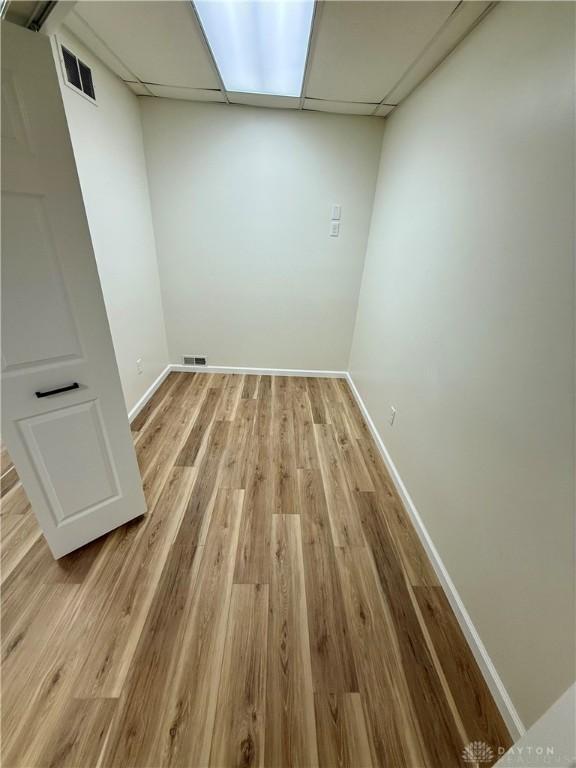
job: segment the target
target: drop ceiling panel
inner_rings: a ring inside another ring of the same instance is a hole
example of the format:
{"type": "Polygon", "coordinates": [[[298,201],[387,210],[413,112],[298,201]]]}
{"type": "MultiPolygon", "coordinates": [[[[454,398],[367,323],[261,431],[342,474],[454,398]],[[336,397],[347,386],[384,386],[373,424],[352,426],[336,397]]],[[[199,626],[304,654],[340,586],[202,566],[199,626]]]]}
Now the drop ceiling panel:
{"type": "Polygon", "coordinates": [[[458,2],[372,2],[368,0],[344,0],[340,2],[324,2],[313,47],[306,88],[306,96],[337,101],[380,102],[395,85],[446,21],[458,2]]]}
{"type": "Polygon", "coordinates": [[[159,1],[121,0],[113,2],[102,2],[85,0],[76,4],[75,11],[102,41],[140,81],[174,86],[209,89],[219,88],[219,80],[204,42],[190,3],[182,1],[163,2],[159,1]]]}
{"type": "Polygon", "coordinates": [[[381,104],[376,111],[375,115],[379,117],[386,117],[394,108],[395,110],[395,105],[385,104],[381,104]]]}
{"type": "Polygon", "coordinates": [[[65,22],[65,27],[70,31],[82,42],[116,74],[123,80],[134,81],[135,75],[123,63],[119,57],[112,52],[83,19],[72,10],[67,16],[65,22]]]}
{"type": "Polygon", "coordinates": [[[277,96],[265,94],[254,94],[246,93],[228,92],[229,103],[263,107],[295,109],[299,109],[300,101],[299,97],[281,96],[277,96]]]}
{"type": "Polygon", "coordinates": [[[462,2],[430,44],[425,49],[417,60],[387,96],[387,101],[396,104],[405,98],[431,73],[468,33],[481,17],[494,3],[474,0],[462,2]]]}
{"type": "MultiPolygon", "coordinates": [[[[486,2],[390,1],[353,0],[325,1],[317,6],[304,99],[259,94],[229,93],[230,103],[269,107],[312,110],[348,114],[385,116],[416,87],[450,52],[494,3],[486,2]]],[[[196,101],[226,101],[218,75],[189,0],[113,0],[79,0],[65,18],[65,25],[137,94],[196,101]]]]}
{"type": "Polygon", "coordinates": [[[327,100],[305,98],[303,107],[305,110],[354,115],[372,115],[375,109],[380,106],[378,104],[331,101],[327,100]]]}
{"type": "Polygon", "coordinates": [[[125,81],[125,83],[130,89],[134,93],[139,96],[148,96],[152,95],[151,93],[145,85],[139,82],[131,82],[125,81]]]}
{"type": "Polygon", "coordinates": [[[225,102],[226,100],[224,95],[220,90],[194,89],[153,84],[146,84],[146,88],[155,96],[167,98],[194,101],[225,102]]]}
{"type": "Polygon", "coordinates": [[[6,20],[20,26],[26,26],[30,19],[34,17],[38,4],[35,0],[20,0],[17,2],[9,2],[5,15],[6,20]]]}

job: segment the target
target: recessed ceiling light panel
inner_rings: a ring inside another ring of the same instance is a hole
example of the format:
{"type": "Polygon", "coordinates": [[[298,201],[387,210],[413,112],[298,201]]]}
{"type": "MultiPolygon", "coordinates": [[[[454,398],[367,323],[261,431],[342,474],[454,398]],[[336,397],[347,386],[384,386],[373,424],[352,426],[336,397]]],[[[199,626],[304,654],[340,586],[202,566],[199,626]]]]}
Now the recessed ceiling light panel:
{"type": "Polygon", "coordinates": [[[238,92],[291,96],[300,96],[302,87],[314,9],[314,0],[195,0],[194,4],[226,90],[238,92]]]}

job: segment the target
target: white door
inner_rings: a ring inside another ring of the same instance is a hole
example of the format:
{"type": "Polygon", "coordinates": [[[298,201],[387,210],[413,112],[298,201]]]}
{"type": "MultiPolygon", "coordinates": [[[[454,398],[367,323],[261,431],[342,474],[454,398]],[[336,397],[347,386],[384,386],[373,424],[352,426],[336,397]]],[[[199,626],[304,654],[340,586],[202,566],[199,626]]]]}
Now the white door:
{"type": "Polygon", "coordinates": [[[145,512],[146,507],[128,421],[57,76],[49,38],[2,21],[2,435],[54,556],[61,556],[145,512]]]}

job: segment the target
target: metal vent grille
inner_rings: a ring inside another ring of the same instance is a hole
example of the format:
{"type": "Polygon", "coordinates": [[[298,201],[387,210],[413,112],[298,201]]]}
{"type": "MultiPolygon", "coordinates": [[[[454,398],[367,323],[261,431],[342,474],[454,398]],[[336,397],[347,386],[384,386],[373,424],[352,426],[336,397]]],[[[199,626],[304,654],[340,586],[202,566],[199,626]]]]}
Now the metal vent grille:
{"type": "Polygon", "coordinates": [[[186,354],[183,358],[183,363],[186,365],[205,366],[207,363],[205,356],[187,356],[186,354]]]}
{"type": "Polygon", "coordinates": [[[69,83],[82,91],[82,87],[77,59],[69,50],[62,46],[62,53],[67,79],[69,83]]]}
{"type": "Polygon", "coordinates": [[[90,68],[78,59],[78,66],[80,74],[80,78],[82,83],[82,88],[83,92],[91,98],[95,100],[95,95],[92,76],[90,68]]]}
{"type": "Polygon", "coordinates": [[[66,75],[66,79],[70,85],[81,91],[92,100],[95,100],[95,92],[91,70],[87,65],[80,60],[69,50],[61,45],[62,58],[66,75]]]}

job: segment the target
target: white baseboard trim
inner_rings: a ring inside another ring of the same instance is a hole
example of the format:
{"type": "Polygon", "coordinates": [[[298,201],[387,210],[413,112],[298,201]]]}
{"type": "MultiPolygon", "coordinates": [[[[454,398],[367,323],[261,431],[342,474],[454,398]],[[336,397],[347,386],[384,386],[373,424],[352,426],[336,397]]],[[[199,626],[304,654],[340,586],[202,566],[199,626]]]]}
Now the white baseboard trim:
{"type": "Polygon", "coordinates": [[[131,423],[133,420],[144,407],[166,377],[171,372],[171,366],[167,365],[166,367],[129,412],[128,413],[128,419],[131,423]]]}
{"type": "Polygon", "coordinates": [[[311,370],[289,369],[261,368],[226,366],[198,366],[178,364],[173,364],[169,367],[174,371],[186,372],[229,373],[259,375],[287,376],[310,377],[333,378],[346,378],[348,374],[344,371],[311,370]]]}
{"type": "Polygon", "coordinates": [[[427,553],[472,652],[514,741],[521,737],[526,730],[496,669],[435,546],[397,469],[394,464],[350,374],[346,373],[346,378],[359,407],[364,417],[397,490],[427,553]]]}

